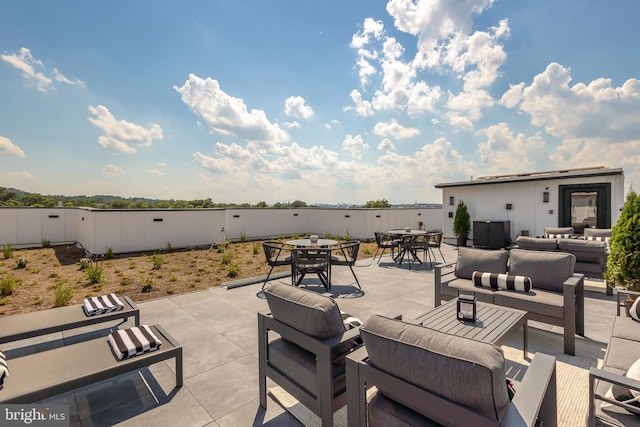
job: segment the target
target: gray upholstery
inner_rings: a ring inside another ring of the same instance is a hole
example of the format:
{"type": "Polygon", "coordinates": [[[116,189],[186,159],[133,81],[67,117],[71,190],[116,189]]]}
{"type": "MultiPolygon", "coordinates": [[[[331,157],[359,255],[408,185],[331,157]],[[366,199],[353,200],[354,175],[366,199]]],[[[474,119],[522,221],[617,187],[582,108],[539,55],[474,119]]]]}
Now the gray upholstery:
{"type": "MultiPolygon", "coordinates": [[[[361,328],[361,335],[369,356],[369,360],[372,365],[399,378],[447,399],[458,403],[490,419],[499,421],[504,415],[509,402],[505,379],[504,355],[500,347],[448,334],[376,315],[372,315],[361,328]]],[[[424,415],[429,416],[422,407],[412,407],[410,402],[404,396],[382,386],[378,386],[379,390],[392,399],[424,415]]]]}
{"type": "Polygon", "coordinates": [[[551,317],[563,319],[564,299],[562,294],[542,289],[537,289],[534,287],[531,291],[526,293],[503,290],[496,291],[494,294],[494,304],[505,306],[526,311],[547,317],[551,317]]]}
{"type": "Polygon", "coordinates": [[[326,339],[343,333],[345,329],[339,309],[336,303],[333,299],[311,291],[278,283],[270,286],[265,290],[266,299],[272,314],[275,319],[317,339],[326,339]]]}
{"type": "Polygon", "coordinates": [[[519,248],[523,249],[534,250],[553,251],[557,250],[557,239],[538,238],[525,236],[518,236],[516,239],[516,243],[519,248]]]}
{"type": "Polygon", "coordinates": [[[368,401],[368,427],[387,427],[391,426],[398,427],[439,427],[441,425],[423,416],[417,412],[388,398],[382,393],[374,393],[368,401]]]}
{"type": "Polygon", "coordinates": [[[633,319],[629,316],[623,315],[625,316],[616,316],[613,327],[611,336],[617,337],[640,342],[640,322],[633,319]]]}
{"type": "Polygon", "coordinates": [[[584,231],[584,236],[585,238],[592,237],[611,237],[611,229],[585,228],[584,231]]]}
{"type": "Polygon", "coordinates": [[[520,249],[512,249],[510,257],[510,273],[516,275],[527,276],[531,278],[534,289],[539,288],[561,292],[563,291],[563,283],[573,274],[575,265],[575,256],[567,253],[539,251],[528,251],[520,249]]]}
{"type": "Polygon", "coordinates": [[[545,227],[544,230],[544,236],[546,237],[549,235],[570,235],[574,234],[575,231],[573,227],[545,227]]]}
{"type": "Polygon", "coordinates": [[[577,262],[596,263],[604,264],[605,259],[602,257],[606,250],[606,243],[602,241],[575,239],[558,239],[558,249],[561,251],[568,252],[574,254],[577,262]]]}
{"type": "Polygon", "coordinates": [[[493,273],[507,273],[507,264],[509,253],[504,250],[496,250],[490,251],[479,249],[464,247],[459,247],[458,252],[458,257],[454,275],[459,278],[471,280],[473,272],[477,271],[493,273]]]}
{"type": "Polygon", "coordinates": [[[471,280],[455,278],[442,284],[441,289],[442,295],[448,297],[445,299],[451,299],[458,296],[458,291],[461,290],[475,293],[476,299],[481,302],[493,303],[494,299],[495,290],[491,288],[483,288],[474,286],[471,280]]]}

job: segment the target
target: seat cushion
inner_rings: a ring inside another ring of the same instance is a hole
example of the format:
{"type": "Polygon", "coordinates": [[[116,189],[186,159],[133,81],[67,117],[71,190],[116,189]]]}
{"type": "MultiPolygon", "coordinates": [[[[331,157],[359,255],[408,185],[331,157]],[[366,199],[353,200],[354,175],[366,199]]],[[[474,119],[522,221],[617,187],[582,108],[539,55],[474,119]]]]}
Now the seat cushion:
{"type": "MultiPolygon", "coordinates": [[[[446,399],[461,405],[492,420],[500,421],[509,405],[503,351],[497,346],[479,342],[377,315],[371,315],[361,329],[361,335],[369,356],[369,363],[379,369],[446,399]]],[[[391,399],[429,418],[434,416],[433,408],[423,407],[414,407],[403,396],[392,389],[380,388],[381,392],[391,399]]]]}
{"type": "Polygon", "coordinates": [[[536,289],[535,287],[526,293],[506,290],[500,290],[494,293],[494,303],[498,305],[514,308],[547,317],[551,317],[563,319],[564,315],[563,295],[554,291],[550,291],[542,289],[536,289]]]}
{"type": "Polygon", "coordinates": [[[626,371],[638,358],[640,354],[640,342],[615,337],[611,337],[607,350],[605,361],[606,366],[626,371]]]}
{"type": "Polygon", "coordinates": [[[369,427],[387,427],[391,426],[398,427],[439,427],[440,425],[405,406],[395,401],[388,398],[381,392],[374,392],[368,399],[368,404],[367,415],[369,427]]]}
{"type": "Polygon", "coordinates": [[[562,252],[533,251],[518,249],[512,249],[510,252],[510,265],[509,272],[514,275],[527,276],[531,278],[533,288],[538,288],[563,292],[563,284],[573,274],[575,266],[575,256],[571,254],[562,252]]]}
{"type": "Polygon", "coordinates": [[[497,290],[490,288],[482,288],[474,286],[472,280],[455,278],[447,282],[441,283],[441,293],[445,300],[456,298],[460,290],[464,291],[473,292],[475,295],[477,300],[481,302],[493,303],[494,294],[497,290]]]}
{"type": "Polygon", "coordinates": [[[459,278],[472,280],[473,271],[479,271],[493,273],[506,273],[509,254],[506,250],[488,250],[464,247],[459,247],[458,252],[458,256],[454,275],[459,278]]]}
{"type": "Polygon", "coordinates": [[[625,315],[622,309],[622,316],[616,316],[614,320],[614,324],[611,336],[631,340],[635,341],[640,342],[640,323],[625,315]]]}
{"type": "Polygon", "coordinates": [[[321,340],[336,336],[345,332],[344,326],[339,308],[333,298],[322,295],[315,292],[302,289],[287,285],[276,283],[265,289],[265,295],[272,315],[275,319],[308,335],[321,340]]]}

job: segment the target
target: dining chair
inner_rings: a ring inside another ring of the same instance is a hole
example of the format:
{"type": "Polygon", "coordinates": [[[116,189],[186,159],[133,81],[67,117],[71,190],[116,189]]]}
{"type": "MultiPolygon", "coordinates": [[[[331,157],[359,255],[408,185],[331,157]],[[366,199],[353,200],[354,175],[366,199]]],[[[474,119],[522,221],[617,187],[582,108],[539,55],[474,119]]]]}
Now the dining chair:
{"type": "Polygon", "coordinates": [[[374,232],[375,237],[377,246],[376,254],[375,252],[373,259],[375,259],[378,254],[380,250],[382,251],[378,260],[378,265],[386,249],[390,249],[392,258],[394,258],[394,252],[398,247],[400,243],[399,241],[394,239],[389,233],[383,232],[374,232]]]}
{"type": "Polygon", "coordinates": [[[274,268],[278,266],[284,266],[291,265],[292,261],[292,256],[286,256],[281,252],[287,249],[286,245],[281,242],[275,241],[264,241],[262,244],[266,259],[267,264],[271,267],[269,272],[262,286],[263,291],[268,281],[271,274],[274,268]]]}
{"type": "Polygon", "coordinates": [[[299,286],[304,278],[306,274],[312,273],[317,274],[326,290],[330,292],[331,284],[331,255],[332,249],[328,248],[297,248],[291,250],[292,256],[292,285],[299,286]]]}
{"type": "Polygon", "coordinates": [[[439,252],[442,258],[444,263],[446,263],[446,260],[441,250],[441,244],[443,237],[443,233],[444,232],[440,231],[435,233],[430,234],[428,244],[429,248],[433,254],[434,255],[434,259],[436,258],[433,249],[437,249],[439,252]]]}
{"type": "Polygon", "coordinates": [[[336,255],[332,255],[331,260],[332,265],[344,266],[348,266],[352,273],[356,281],[358,288],[362,289],[360,285],[357,277],[353,268],[357,260],[360,244],[360,240],[354,240],[341,243],[334,251],[336,255]]]}

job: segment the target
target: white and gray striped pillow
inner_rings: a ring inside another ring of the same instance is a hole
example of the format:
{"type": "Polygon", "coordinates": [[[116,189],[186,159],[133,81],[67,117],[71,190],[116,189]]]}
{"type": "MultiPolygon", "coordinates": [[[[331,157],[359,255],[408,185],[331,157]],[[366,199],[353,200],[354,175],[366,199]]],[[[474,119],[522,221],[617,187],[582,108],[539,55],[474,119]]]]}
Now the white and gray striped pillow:
{"type": "Polygon", "coordinates": [[[482,272],[474,271],[472,275],[472,280],[474,285],[488,288],[506,290],[510,290],[524,292],[529,292],[533,286],[530,278],[526,276],[520,276],[516,275],[482,272]]]}
{"type": "Polygon", "coordinates": [[[1,350],[0,353],[0,389],[4,383],[5,379],[9,376],[9,371],[8,366],[5,355],[1,350]]]}
{"type": "Polygon", "coordinates": [[[112,294],[94,297],[84,298],[83,308],[86,315],[89,316],[97,315],[109,312],[121,310],[124,308],[124,304],[118,298],[114,292],[112,294]]]}
{"type": "Polygon", "coordinates": [[[562,238],[571,238],[572,236],[572,234],[553,234],[547,233],[545,236],[545,238],[553,239],[562,238]]]}
{"type": "Polygon", "coordinates": [[[161,342],[146,324],[139,327],[134,327],[113,332],[108,336],[108,340],[118,360],[124,359],[150,351],[156,350],[160,347],[161,342]]]}

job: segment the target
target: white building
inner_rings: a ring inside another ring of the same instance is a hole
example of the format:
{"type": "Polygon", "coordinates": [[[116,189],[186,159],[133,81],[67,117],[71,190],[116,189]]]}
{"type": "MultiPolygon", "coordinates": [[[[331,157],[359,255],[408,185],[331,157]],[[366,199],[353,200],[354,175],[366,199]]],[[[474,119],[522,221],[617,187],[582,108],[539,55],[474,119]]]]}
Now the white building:
{"type": "MultiPolygon", "coordinates": [[[[523,233],[533,236],[542,234],[545,227],[573,226],[577,233],[581,233],[585,227],[610,228],[616,223],[624,202],[624,177],[623,170],[618,168],[592,167],[587,168],[482,177],[466,182],[441,183],[435,186],[443,191],[444,236],[449,239],[455,239],[453,232],[453,223],[457,204],[461,199],[467,205],[472,221],[496,221],[500,222],[509,221],[511,241],[523,233]]],[[[473,235],[473,228],[469,235],[470,240],[473,235]]]]}

